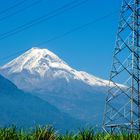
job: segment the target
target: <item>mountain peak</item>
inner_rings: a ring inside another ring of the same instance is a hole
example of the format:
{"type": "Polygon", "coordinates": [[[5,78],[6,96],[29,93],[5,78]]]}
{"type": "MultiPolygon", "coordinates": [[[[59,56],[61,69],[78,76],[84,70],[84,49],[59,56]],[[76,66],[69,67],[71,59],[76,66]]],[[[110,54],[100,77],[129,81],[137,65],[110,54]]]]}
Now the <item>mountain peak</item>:
{"type": "Polygon", "coordinates": [[[33,52],[32,51],[44,52],[53,53],[51,51],[46,48],[33,47],[27,51],[33,52]]]}
{"type": "Polygon", "coordinates": [[[38,88],[39,89],[47,90],[51,91],[61,89],[67,90],[71,90],[70,86],[68,89],[67,88],[68,85],[72,84],[71,86],[75,85],[76,90],[81,90],[82,84],[86,86],[88,89],[88,86],[92,88],[97,87],[99,86],[104,88],[108,85],[108,81],[100,79],[85,72],[75,70],[62,60],[56,55],[47,49],[37,48],[38,47],[34,47],[32,48],[13,60],[2,67],[0,69],[1,74],[5,77],[11,80],[16,85],[21,89],[25,90],[30,92],[30,90],[38,88]]]}
{"type": "Polygon", "coordinates": [[[47,49],[45,47],[45,49],[34,47],[32,48],[21,55],[13,60],[2,67],[0,69],[7,69],[10,71],[7,73],[19,73],[23,71],[30,71],[31,74],[37,74],[41,76],[41,77],[50,69],[65,69],[70,70],[71,68],[62,60],[56,55],[47,49]]]}
{"type": "Polygon", "coordinates": [[[31,55],[32,56],[36,57],[34,56],[38,54],[40,57],[38,58],[42,57],[43,58],[49,56],[53,58],[53,59],[57,59],[55,58],[60,59],[59,57],[54,54],[54,53],[49,50],[45,48],[34,47],[32,48],[23,54],[27,54],[26,53],[31,55]]]}

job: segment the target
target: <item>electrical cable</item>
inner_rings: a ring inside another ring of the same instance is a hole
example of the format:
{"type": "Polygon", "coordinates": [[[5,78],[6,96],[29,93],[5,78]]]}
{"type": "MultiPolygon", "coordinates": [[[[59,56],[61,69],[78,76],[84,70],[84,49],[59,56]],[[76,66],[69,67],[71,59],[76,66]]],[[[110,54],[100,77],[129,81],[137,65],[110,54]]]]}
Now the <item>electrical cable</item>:
{"type": "Polygon", "coordinates": [[[17,10],[12,13],[8,14],[7,15],[0,18],[0,22],[9,18],[11,18],[11,17],[16,15],[34,6],[38,4],[44,0],[38,0],[36,1],[35,1],[32,3],[22,8],[17,10]]]}
{"type": "MultiPolygon", "coordinates": [[[[37,44],[34,46],[40,46],[44,44],[46,44],[59,39],[64,37],[68,35],[73,33],[74,32],[78,31],[91,25],[97,23],[110,17],[114,15],[118,10],[115,11],[110,13],[106,15],[96,19],[80,26],[74,28],[66,32],[61,35],[56,36],[50,39],[37,44]]],[[[10,55],[5,57],[0,58],[0,61],[3,61],[15,56],[24,52],[25,52],[31,48],[26,48],[28,49],[24,49],[10,55]]]]}
{"type": "Polygon", "coordinates": [[[0,40],[4,39],[11,36],[23,31],[34,26],[35,25],[39,24],[47,20],[48,21],[53,18],[61,14],[66,12],[67,11],[77,7],[83,4],[88,1],[90,0],[81,0],[83,1],[79,0],[81,1],[74,0],[74,1],[68,4],[63,5],[62,7],[58,8],[55,10],[45,15],[35,19],[29,22],[19,26],[11,30],[4,33],[0,34],[0,40]]]}

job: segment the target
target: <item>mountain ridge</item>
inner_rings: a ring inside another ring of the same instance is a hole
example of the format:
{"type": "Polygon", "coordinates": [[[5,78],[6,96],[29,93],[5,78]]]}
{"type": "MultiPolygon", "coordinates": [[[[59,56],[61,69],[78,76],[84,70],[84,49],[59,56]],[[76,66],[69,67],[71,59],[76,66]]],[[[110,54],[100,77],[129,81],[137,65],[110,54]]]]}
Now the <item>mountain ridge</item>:
{"type": "MultiPolygon", "coordinates": [[[[78,71],[70,67],[66,62],[62,60],[56,55],[50,51],[46,49],[32,48],[18,57],[13,60],[0,68],[0,73],[9,80],[13,82],[18,88],[22,90],[32,94],[48,102],[56,107],[63,112],[64,112],[75,118],[88,122],[90,124],[99,124],[101,125],[104,108],[105,97],[108,89],[109,81],[105,80],[99,78],[82,71],[78,71]]],[[[114,86],[111,83],[110,86],[114,86]]]]}
{"type": "Polygon", "coordinates": [[[70,116],[62,112],[52,105],[50,104],[46,101],[42,100],[39,98],[30,94],[24,92],[20,90],[11,82],[0,75],[0,115],[1,113],[0,119],[0,123],[1,127],[5,127],[11,125],[17,125],[18,128],[22,127],[26,128],[31,127],[38,125],[52,125],[59,130],[64,132],[65,131],[75,129],[76,131],[77,127],[85,123],[81,121],[73,118],[70,116]]]}
{"type": "MultiPolygon", "coordinates": [[[[61,70],[62,70],[59,74],[58,71],[53,73],[52,77],[56,76],[63,76],[67,82],[69,82],[69,78],[73,77],[71,78],[75,79],[80,80],[90,86],[100,86],[105,87],[110,83],[106,80],[105,80],[98,78],[83,71],[78,71],[70,67],[67,63],[62,60],[57,56],[53,53],[46,49],[33,48],[29,50],[22,55],[18,57],[12,61],[0,68],[1,74],[8,78],[9,79],[8,75],[15,73],[20,73],[23,71],[29,71],[30,73],[40,77],[41,78],[45,77],[45,75],[50,69],[55,70],[55,69],[60,71],[61,70]],[[8,72],[4,73],[5,68],[6,70],[7,68],[8,72]],[[66,72],[70,73],[68,74],[70,75],[66,75],[66,72]],[[63,73],[61,72],[64,71],[63,73]]],[[[20,86],[18,86],[18,83],[15,83],[17,86],[22,89],[20,86]]],[[[12,81],[14,82],[13,79],[12,81]]],[[[25,90],[24,88],[23,90],[25,90]]]]}

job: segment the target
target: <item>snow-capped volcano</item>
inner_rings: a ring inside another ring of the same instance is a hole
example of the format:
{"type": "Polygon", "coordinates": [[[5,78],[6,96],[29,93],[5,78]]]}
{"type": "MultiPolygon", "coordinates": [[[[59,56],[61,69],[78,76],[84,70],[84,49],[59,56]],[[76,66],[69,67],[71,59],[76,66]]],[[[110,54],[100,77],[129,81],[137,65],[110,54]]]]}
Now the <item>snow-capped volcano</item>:
{"type": "Polygon", "coordinates": [[[98,78],[87,73],[82,71],[78,71],[72,68],[66,63],[53,53],[47,49],[33,48],[23,54],[7,64],[0,68],[1,73],[7,78],[9,79],[21,89],[26,90],[30,92],[35,89],[42,89],[46,88],[50,90],[55,90],[55,87],[59,85],[61,89],[61,86],[65,86],[63,84],[59,83],[55,85],[50,85],[57,79],[63,79],[67,84],[72,80],[79,81],[84,83],[89,86],[98,86],[105,87],[108,85],[108,81],[98,78]],[[16,76],[13,75],[17,74],[16,75],[16,76]],[[48,85],[47,87],[45,86],[48,85]]]}
{"type": "Polygon", "coordinates": [[[107,93],[108,85],[108,81],[98,78],[87,73],[82,71],[78,71],[72,68],[65,62],[49,50],[45,49],[36,48],[32,48],[23,54],[7,64],[0,68],[0,73],[5,77],[14,83],[18,88],[31,93],[47,101],[58,108],[74,117],[79,118],[85,121],[94,123],[99,122],[101,123],[102,115],[104,107],[105,95],[104,93],[107,93]]]}

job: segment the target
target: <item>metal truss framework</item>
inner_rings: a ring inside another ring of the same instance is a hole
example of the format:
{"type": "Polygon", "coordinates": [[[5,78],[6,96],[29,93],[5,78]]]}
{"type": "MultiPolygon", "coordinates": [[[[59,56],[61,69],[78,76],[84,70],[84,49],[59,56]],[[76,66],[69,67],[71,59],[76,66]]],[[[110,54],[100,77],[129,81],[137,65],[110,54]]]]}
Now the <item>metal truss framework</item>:
{"type": "Polygon", "coordinates": [[[120,18],[115,47],[113,59],[113,63],[112,70],[110,76],[110,86],[106,100],[106,105],[104,115],[103,125],[103,129],[105,132],[112,133],[120,133],[123,131],[130,133],[140,133],[140,78],[140,9],[139,11],[140,5],[140,0],[123,0],[121,9],[120,18]],[[122,85],[118,84],[116,83],[122,83],[122,85]]]}

